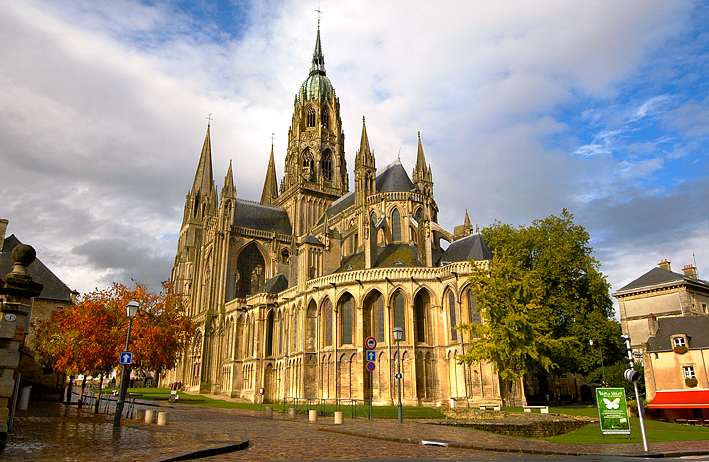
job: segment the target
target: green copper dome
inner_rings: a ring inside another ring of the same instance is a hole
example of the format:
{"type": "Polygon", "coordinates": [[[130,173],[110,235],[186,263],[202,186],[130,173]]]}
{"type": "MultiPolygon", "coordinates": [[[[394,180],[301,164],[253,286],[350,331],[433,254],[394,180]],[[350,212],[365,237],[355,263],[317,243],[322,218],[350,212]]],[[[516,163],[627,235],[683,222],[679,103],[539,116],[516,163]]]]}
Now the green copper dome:
{"type": "Polygon", "coordinates": [[[333,94],[333,88],[329,79],[326,75],[320,37],[320,32],[318,28],[315,49],[313,56],[312,64],[309,75],[302,85],[298,97],[301,102],[306,101],[324,99],[331,99],[333,94]]]}

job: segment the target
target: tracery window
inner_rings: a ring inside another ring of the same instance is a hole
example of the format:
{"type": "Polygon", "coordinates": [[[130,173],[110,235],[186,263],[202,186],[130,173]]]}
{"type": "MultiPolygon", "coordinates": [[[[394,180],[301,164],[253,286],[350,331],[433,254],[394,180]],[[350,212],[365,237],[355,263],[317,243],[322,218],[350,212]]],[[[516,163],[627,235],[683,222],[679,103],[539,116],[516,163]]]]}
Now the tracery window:
{"type": "Polygon", "coordinates": [[[330,125],[329,114],[327,108],[323,108],[321,115],[321,124],[322,128],[327,129],[329,129],[330,125]]]}
{"type": "Polygon", "coordinates": [[[353,314],[353,298],[348,294],[343,297],[341,303],[340,312],[342,337],[341,344],[353,344],[353,314]]]}
{"type": "Polygon", "coordinates": [[[329,150],[325,152],[321,161],[321,170],[323,179],[327,181],[331,181],[333,174],[332,157],[329,150]]]}
{"type": "Polygon", "coordinates": [[[402,340],[406,340],[406,335],[404,303],[404,298],[401,292],[397,292],[393,297],[394,311],[394,327],[401,327],[404,331],[402,336],[402,340]]]}
{"type": "Polygon", "coordinates": [[[400,213],[398,209],[394,209],[392,213],[392,240],[395,242],[401,242],[402,238],[401,233],[401,217],[400,213]]]}
{"type": "Polygon", "coordinates": [[[245,298],[256,293],[264,281],[264,274],[265,262],[261,253],[254,243],[250,244],[240,252],[237,262],[237,270],[238,274],[237,285],[237,298],[245,298]]]}
{"type": "Polygon", "coordinates": [[[315,127],[316,123],[316,117],[315,110],[311,107],[310,106],[307,110],[306,115],[306,123],[307,127],[315,127]]]}
{"type": "Polygon", "coordinates": [[[332,308],[332,303],[328,298],[325,302],[323,309],[323,320],[324,324],[323,328],[324,332],[324,346],[332,346],[332,321],[333,317],[332,308]]]}
{"type": "Polygon", "coordinates": [[[451,340],[455,342],[458,338],[458,331],[454,327],[458,324],[460,316],[457,312],[457,308],[455,300],[455,296],[452,290],[448,290],[447,300],[449,309],[450,321],[450,330],[451,340]]]}

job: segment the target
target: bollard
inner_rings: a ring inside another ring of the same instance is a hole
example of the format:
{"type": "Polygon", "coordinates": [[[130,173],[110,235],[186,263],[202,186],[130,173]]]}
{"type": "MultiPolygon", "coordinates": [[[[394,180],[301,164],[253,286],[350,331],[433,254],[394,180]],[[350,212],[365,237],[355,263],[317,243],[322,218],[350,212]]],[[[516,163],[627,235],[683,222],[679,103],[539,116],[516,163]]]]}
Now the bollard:
{"type": "Polygon", "coordinates": [[[265,410],[265,414],[266,418],[273,418],[273,407],[266,407],[265,410]]]}
{"type": "Polygon", "coordinates": [[[296,418],[296,409],[294,408],[289,408],[288,411],[288,415],[290,419],[295,420],[296,418]]]}
{"type": "Polygon", "coordinates": [[[146,410],[145,419],[145,423],[150,424],[155,423],[157,419],[157,411],[155,410],[146,410]]]}
{"type": "Polygon", "coordinates": [[[317,410],[309,410],[309,421],[310,423],[314,423],[317,422],[318,413],[317,410]]]}
{"type": "Polygon", "coordinates": [[[135,415],[135,419],[138,420],[145,420],[146,410],[144,409],[137,409],[135,415]]]}
{"type": "Polygon", "coordinates": [[[169,417],[170,412],[159,412],[158,414],[157,421],[157,425],[162,426],[168,425],[169,417]]]}
{"type": "Polygon", "coordinates": [[[338,425],[342,425],[343,423],[343,412],[341,411],[338,411],[334,412],[334,424],[338,425]]]}

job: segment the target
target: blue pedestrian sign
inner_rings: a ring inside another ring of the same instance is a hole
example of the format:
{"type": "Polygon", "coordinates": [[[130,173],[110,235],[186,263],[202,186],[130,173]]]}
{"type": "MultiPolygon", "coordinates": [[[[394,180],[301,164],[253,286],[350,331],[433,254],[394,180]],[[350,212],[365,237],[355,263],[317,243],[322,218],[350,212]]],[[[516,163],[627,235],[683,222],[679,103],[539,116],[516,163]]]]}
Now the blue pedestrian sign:
{"type": "Polygon", "coordinates": [[[376,361],[376,352],[372,350],[368,350],[367,352],[366,350],[366,361],[368,362],[372,362],[376,361]]]}
{"type": "Polygon", "coordinates": [[[119,359],[119,363],[122,365],[130,365],[132,362],[132,353],[128,352],[124,352],[120,354],[119,359]]]}

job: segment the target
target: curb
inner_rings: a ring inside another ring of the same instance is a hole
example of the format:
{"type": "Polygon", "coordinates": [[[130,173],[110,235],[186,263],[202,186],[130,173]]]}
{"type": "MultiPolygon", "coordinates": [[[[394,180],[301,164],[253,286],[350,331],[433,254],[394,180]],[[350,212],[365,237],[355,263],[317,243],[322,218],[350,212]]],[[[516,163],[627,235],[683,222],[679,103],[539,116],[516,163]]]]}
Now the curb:
{"type": "Polygon", "coordinates": [[[162,460],[159,462],[172,462],[192,460],[218,455],[225,454],[247,449],[249,445],[249,439],[236,444],[225,446],[201,450],[196,451],[171,458],[162,460]]]}

